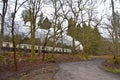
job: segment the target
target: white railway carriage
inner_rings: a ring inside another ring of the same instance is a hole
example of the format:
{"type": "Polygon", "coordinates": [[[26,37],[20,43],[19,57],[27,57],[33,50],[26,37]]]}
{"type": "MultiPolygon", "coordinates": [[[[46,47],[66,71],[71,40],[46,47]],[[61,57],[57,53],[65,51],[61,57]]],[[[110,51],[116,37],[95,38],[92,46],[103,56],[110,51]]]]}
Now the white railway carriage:
{"type": "Polygon", "coordinates": [[[47,51],[52,51],[53,48],[52,47],[46,46],[45,49],[47,51]]]}
{"type": "Polygon", "coordinates": [[[56,47],[55,50],[57,52],[61,52],[62,51],[61,48],[56,47]]]}
{"type": "Polygon", "coordinates": [[[38,50],[39,46],[38,48],[38,45],[35,45],[35,50],[38,50]]]}
{"type": "Polygon", "coordinates": [[[16,48],[28,49],[31,49],[31,45],[29,44],[17,44],[16,48]]]}
{"type": "Polygon", "coordinates": [[[5,47],[11,47],[12,49],[13,45],[13,44],[9,42],[3,42],[2,46],[5,47]]]}
{"type": "Polygon", "coordinates": [[[72,52],[71,49],[66,49],[65,48],[66,52],[71,53],[72,52]]]}
{"type": "MultiPolygon", "coordinates": [[[[17,44],[16,47],[18,49],[23,49],[21,50],[25,49],[23,50],[27,49],[25,50],[31,50],[31,45],[29,44],[17,44]]],[[[10,42],[3,42],[3,45],[1,45],[5,48],[11,48],[12,49],[13,48],[13,44],[10,42]]],[[[58,53],[62,53],[62,48],[58,47],[55,47],[55,52],[58,53]]],[[[53,50],[53,47],[46,46],[45,49],[45,51],[50,52],[53,50]]],[[[40,50],[44,50],[42,48],[44,47],[36,45],[35,46],[35,50],[37,50],[38,51],[40,47],[40,50]]],[[[71,53],[71,49],[64,48],[64,53],[71,53]]]]}

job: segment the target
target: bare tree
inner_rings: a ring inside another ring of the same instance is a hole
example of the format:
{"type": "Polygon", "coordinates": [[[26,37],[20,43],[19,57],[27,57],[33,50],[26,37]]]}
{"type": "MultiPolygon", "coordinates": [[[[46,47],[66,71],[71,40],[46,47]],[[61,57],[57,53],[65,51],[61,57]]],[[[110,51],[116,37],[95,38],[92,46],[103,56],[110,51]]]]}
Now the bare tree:
{"type": "Polygon", "coordinates": [[[108,23],[103,23],[108,27],[104,27],[106,30],[107,28],[108,34],[109,32],[109,37],[108,41],[110,41],[112,43],[113,47],[113,54],[114,52],[113,56],[114,54],[115,63],[118,63],[116,58],[119,53],[119,42],[118,38],[119,36],[119,31],[118,33],[119,29],[118,19],[119,21],[117,14],[117,12],[115,12],[115,1],[113,0],[111,0],[111,5],[110,3],[111,7],[112,11],[111,9],[112,13],[108,18],[109,23],[108,21],[108,23]]]}
{"type": "MultiPolygon", "coordinates": [[[[93,27],[95,28],[93,29],[98,28],[99,24],[100,25],[103,18],[102,14],[100,17],[102,18],[98,19],[97,20],[97,15],[94,15],[97,13],[95,9],[98,8],[96,7],[102,3],[102,1],[98,1],[90,0],[89,2],[88,0],[87,9],[86,7],[87,11],[86,12],[88,16],[88,20],[84,21],[88,23],[87,27],[88,26],[89,27],[93,27]],[[95,25],[92,24],[93,22],[94,24],[95,25]]],[[[91,33],[89,30],[88,33],[86,36],[87,36],[86,40],[88,44],[86,46],[86,51],[87,49],[86,53],[88,56],[89,52],[88,51],[90,47],[89,40],[89,38],[91,33]]],[[[84,26],[83,25],[83,27],[84,27],[84,26]]]]}
{"type": "Polygon", "coordinates": [[[21,6],[27,1],[23,1],[19,6],[18,4],[18,0],[15,0],[15,3],[13,11],[11,14],[12,20],[12,31],[11,29],[12,36],[13,50],[14,54],[13,52],[14,60],[15,71],[19,70],[18,69],[16,55],[16,49],[15,38],[14,34],[15,36],[15,29],[14,31],[15,27],[15,18],[16,14],[21,6]]]}
{"type": "Polygon", "coordinates": [[[1,27],[0,40],[0,54],[1,52],[2,45],[4,38],[3,40],[4,36],[4,30],[5,18],[7,10],[8,4],[8,0],[2,0],[2,5],[3,3],[2,9],[2,13],[0,13],[1,19],[1,27]]]}
{"type": "Polygon", "coordinates": [[[73,15],[72,18],[73,16],[73,21],[75,22],[72,23],[73,27],[72,25],[73,29],[72,31],[73,37],[73,46],[72,51],[74,54],[75,50],[75,38],[76,32],[76,28],[79,22],[80,23],[84,24],[82,23],[84,23],[83,17],[83,13],[82,13],[84,10],[86,3],[87,5],[88,0],[85,1],[81,0],[73,1],[75,0],[69,0],[71,1],[67,1],[67,3],[73,15]],[[80,15],[81,16],[81,23],[80,21],[80,15]]]}
{"type": "Polygon", "coordinates": [[[35,58],[35,37],[36,25],[37,21],[36,21],[38,17],[38,15],[42,7],[41,8],[41,4],[43,0],[28,0],[28,8],[29,12],[30,24],[31,38],[31,46],[32,44],[31,49],[31,62],[34,62],[35,58]]]}
{"type": "MultiPolygon", "coordinates": [[[[113,30],[115,35],[115,39],[114,43],[115,51],[116,54],[119,54],[118,41],[118,34],[117,25],[115,12],[114,6],[114,2],[115,1],[111,0],[112,10],[113,22],[113,30]]],[[[118,63],[116,60],[115,63],[118,63]]],[[[114,56],[114,58],[115,58],[115,57],[114,56]]]]}
{"type": "Polygon", "coordinates": [[[62,46],[62,53],[64,53],[64,45],[63,41],[64,43],[63,39],[64,41],[64,36],[63,35],[66,30],[67,27],[62,26],[62,25],[64,22],[70,20],[68,19],[68,15],[70,11],[71,10],[66,10],[68,6],[69,5],[65,3],[67,3],[67,1],[61,0],[59,0],[61,7],[61,13],[58,14],[60,14],[59,25],[60,31],[60,35],[62,46]],[[62,18],[62,19],[61,20],[61,18],[62,18]]]}
{"type": "Polygon", "coordinates": [[[52,56],[50,57],[54,58],[54,54],[56,43],[56,38],[57,30],[56,32],[57,28],[57,22],[59,15],[58,13],[61,7],[61,4],[60,6],[59,1],[55,0],[51,0],[53,8],[54,8],[53,21],[54,19],[53,24],[53,32],[54,30],[53,39],[53,45],[52,56]]]}

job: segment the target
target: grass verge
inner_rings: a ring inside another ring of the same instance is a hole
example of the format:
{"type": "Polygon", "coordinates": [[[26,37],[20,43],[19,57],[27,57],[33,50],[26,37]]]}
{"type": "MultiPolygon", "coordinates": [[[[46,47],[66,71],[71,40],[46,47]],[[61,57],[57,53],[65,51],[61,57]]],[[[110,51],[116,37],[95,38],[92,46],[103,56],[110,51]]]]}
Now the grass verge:
{"type": "Polygon", "coordinates": [[[116,74],[120,74],[120,69],[115,69],[108,67],[104,66],[103,69],[109,72],[115,73],[116,74]]]}

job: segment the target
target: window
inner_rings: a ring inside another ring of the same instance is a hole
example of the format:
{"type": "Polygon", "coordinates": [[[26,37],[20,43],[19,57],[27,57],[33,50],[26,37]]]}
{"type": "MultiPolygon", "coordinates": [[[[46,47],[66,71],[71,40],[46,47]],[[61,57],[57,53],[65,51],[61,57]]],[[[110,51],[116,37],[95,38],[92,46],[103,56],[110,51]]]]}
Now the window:
{"type": "Polygon", "coordinates": [[[21,48],[21,45],[19,45],[19,48],[21,48]]]}
{"type": "Polygon", "coordinates": [[[25,44],[23,48],[26,49],[27,49],[27,46],[25,44]]]}
{"type": "Polygon", "coordinates": [[[46,48],[47,51],[49,51],[49,48],[46,48]]]}
{"type": "Polygon", "coordinates": [[[38,50],[38,46],[35,46],[35,49],[38,50]]]}
{"type": "Polygon", "coordinates": [[[6,47],[10,47],[10,44],[6,44],[6,47]]]}
{"type": "Polygon", "coordinates": [[[56,52],[58,52],[58,49],[56,49],[56,52]]]}
{"type": "Polygon", "coordinates": [[[61,52],[61,49],[59,49],[59,52],[61,52]]]}

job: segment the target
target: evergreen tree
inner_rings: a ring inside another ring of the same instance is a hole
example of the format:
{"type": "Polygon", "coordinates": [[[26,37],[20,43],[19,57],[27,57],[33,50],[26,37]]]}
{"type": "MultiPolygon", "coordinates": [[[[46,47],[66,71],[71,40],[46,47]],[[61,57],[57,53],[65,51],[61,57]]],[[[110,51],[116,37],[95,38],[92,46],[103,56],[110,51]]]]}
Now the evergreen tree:
{"type": "Polygon", "coordinates": [[[73,28],[75,27],[74,22],[72,18],[71,17],[68,21],[68,27],[67,34],[72,37],[73,37],[73,33],[74,29],[73,28]]]}
{"type": "Polygon", "coordinates": [[[29,21],[30,21],[30,15],[29,10],[23,10],[21,15],[23,20],[25,24],[29,21]]]}
{"type": "Polygon", "coordinates": [[[38,23],[38,27],[39,25],[41,29],[46,29],[47,31],[50,27],[50,23],[51,24],[48,18],[47,17],[43,20],[44,21],[40,20],[44,18],[40,18],[39,22],[38,23]]]}
{"type": "Polygon", "coordinates": [[[68,27],[67,34],[72,37],[72,53],[75,53],[75,41],[76,31],[77,25],[76,27],[76,23],[71,17],[68,21],[68,27]]]}
{"type": "Polygon", "coordinates": [[[100,53],[101,51],[101,45],[102,43],[101,36],[97,27],[97,26],[93,29],[91,37],[92,41],[91,39],[90,53],[96,55],[100,53]]]}
{"type": "Polygon", "coordinates": [[[76,38],[75,36],[76,40],[77,40],[81,42],[83,46],[85,54],[88,54],[86,55],[91,54],[96,55],[100,53],[101,51],[100,52],[102,41],[101,40],[101,36],[99,32],[98,27],[96,26],[93,28],[92,28],[85,23],[84,22],[82,28],[79,23],[77,26],[76,31],[76,38]]]}
{"type": "MultiPolygon", "coordinates": [[[[49,40],[48,37],[50,31],[51,23],[47,17],[43,20],[43,14],[41,14],[40,17],[38,24],[38,25],[40,28],[41,29],[45,29],[49,31],[47,32],[43,45],[43,50],[45,50],[46,45],[47,45],[49,40]]],[[[45,53],[43,51],[42,57],[42,61],[46,60],[45,59],[45,53]]]]}

